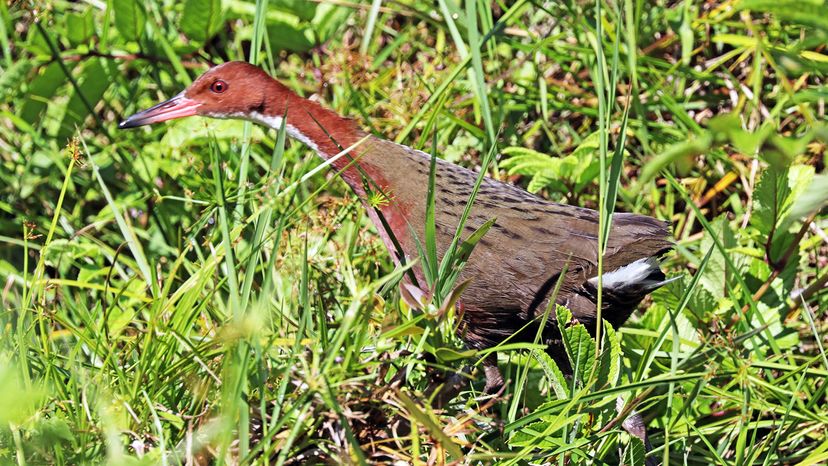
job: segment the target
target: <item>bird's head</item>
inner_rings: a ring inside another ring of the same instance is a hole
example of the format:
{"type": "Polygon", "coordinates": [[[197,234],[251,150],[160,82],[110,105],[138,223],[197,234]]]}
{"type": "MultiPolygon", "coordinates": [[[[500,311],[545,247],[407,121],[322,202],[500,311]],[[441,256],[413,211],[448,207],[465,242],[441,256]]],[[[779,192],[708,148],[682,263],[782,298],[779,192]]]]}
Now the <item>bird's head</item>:
{"type": "Polygon", "coordinates": [[[248,119],[278,110],[270,107],[272,102],[279,102],[279,93],[285,89],[260,68],[245,62],[233,61],[211,68],[194,81],[187,89],[168,100],[130,116],[119,124],[120,129],[137,127],[189,116],[197,115],[218,118],[235,118],[248,119]]]}

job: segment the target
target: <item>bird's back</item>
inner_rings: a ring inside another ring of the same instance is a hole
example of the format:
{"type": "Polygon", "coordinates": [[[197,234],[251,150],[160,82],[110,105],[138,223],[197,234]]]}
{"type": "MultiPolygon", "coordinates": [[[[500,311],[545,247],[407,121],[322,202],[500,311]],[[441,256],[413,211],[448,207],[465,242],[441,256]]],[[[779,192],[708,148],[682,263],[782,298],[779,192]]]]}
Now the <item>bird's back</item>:
{"type": "MultiPolygon", "coordinates": [[[[464,229],[465,238],[490,219],[496,219],[494,224],[476,246],[460,278],[471,282],[461,298],[468,327],[467,339],[472,346],[490,347],[519,330],[548,307],[550,296],[560,279],[561,287],[555,302],[567,305],[577,319],[586,323],[595,319],[596,311],[596,284],[598,252],[599,213],[593,210],[546,201],[519,188],[487,177],[483,181],[464,229]]],[[[604,261],[604,309],[602,316],[616,326],[624,322],[643,297],[652,290],[646,285],[660,282],[664,277],[653,259],[672,247],[667,224],[651,217],[618,212],[613,219],[604,261]],[[612,276],[607,274],[620,269],[621,273],[612,276]],[[636,263],[626,273],[624,267],[636,263]],[[629,279],[642,283],[625,283],[629,279]]],[[[383,174],[391,187],[391,195],[396,203],[406,210],[409,232],[395,232],[401,239],[407,256],[416,257],[418,250],[413,237],[423,240],[430,156],[419,151],[378,139],[371,153],[398,163],[399,169],[386,169],[383,174]]],[[[438,257],[448,249],[477,177],[475,172],[438,159],[435,175],[435,213],[438,257]]]]}

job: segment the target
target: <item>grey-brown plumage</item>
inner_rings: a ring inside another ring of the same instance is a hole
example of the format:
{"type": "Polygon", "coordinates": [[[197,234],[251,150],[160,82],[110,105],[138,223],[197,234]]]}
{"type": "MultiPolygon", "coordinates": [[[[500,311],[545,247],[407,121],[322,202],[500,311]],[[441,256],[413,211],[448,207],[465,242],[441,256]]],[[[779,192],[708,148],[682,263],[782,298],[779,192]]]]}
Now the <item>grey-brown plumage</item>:
{"type": "MultiPolygon", "coordinates": [[[[588,209],[548,202],[509,184],[485,178],[464,233],[469,234],[493,217],[497,221],[475,248],[460,278],[471,282],[460,300],[464,310],[463,336],[471,348],[490,348],[514,334],[546,310],[551,293],[559,279],[563,282],[555,301],[570,308],[575,318],[594,329],[597,303],[598,213],[588,209]]],[[[163,103],[127,118],[119,127],[129,128],[192,115],[246,119],[278,129],[286,116],[288,134],[310,146],[326,159],[361,140],[366,135],[354,122],[297,95],[257,67],[241,62],[230,62],[208,70],[185,91],[163,103]]],[[[404,260],[413,260],[418,254],[415,238],[424,238],[424,229],[430,157],[419,151],[371,136],[350,155],[331,162],[362,200],[388,249],[399,263],[397,244],[401,245],[404,260]],[[385,192],[387,201],[374,208],[365,200],[369,190],[385,192]]],[[[664,283],[664,276],[654,259],[672,247],[667,225],[651,217],[620,213],[614,215],[604,262],[604,289],[602,317],[618,327],[646,294],[664,283]]],[[[436,172],[436,218],[438,255],[442,256],[450,243],[477,176],[474,172],[439,159],[436,172]]],[[[554,322],[543,331],[545,341],[563,369],[568,370],[554,322]]],[[[502,380],[493,357],[486,364],[487,390],[495,389],[502,380]]],[[[531,326],[518,339],[533,338],[537,330],[531,326]]],[[[415,268],[418,284],[426,283],[421,272],[415,268]]]]}
{"type": "MultiPolygon", "coordinates": [[[[555,302],[568,306],[575,318],[591,329],[595,324],[597,295],[596,283],[598,255],[598,211],[550,202],[511,185],[485,177],[464,230],[467,236],[493,217],[496,221],[475,248],[460,278],[472,280],[460,299],[464,309],[464,338],[471,347],[482,349],[492,347],[524,328],[516,337],[517,341],[532,340],[538,329],[530,323],[546,311],[550,296],[560,279],[562,284],[555,302]]],[[[616,327],[624,323],[645,295],[664,283],[665,278],[654,259],[672,248],[668,224],[650,217],[625,213],[614,214],[603,266],[605,273],[602,317],[616,327]],[[640,269],[631,282],[607,280],[608,273],[637,262],[640,269]]],[[[398,225],[393,229],[408,257],[417,257],[417,249],[412,237],[424,238],[425,213],[430,155],[383,140],[373,139],[363,159],[370,166],[382,167],[381,176],[390,188],[390,196],[404,211],[408,221],[405,229],[398,225]]],[[[435,209],[438,256],[442,257],[450,243],[477,176],[475,172],[438,159],[435,183],[435,209]]],[[[568,367],[554,322],[543,333],[551,354],[566,372],[568,367]]],[[[494,388],[498,381],[489,379],[488,388],[494,388]]],[[[418,273],[418,283],[424,283],[422,275],[418,273]]]]}

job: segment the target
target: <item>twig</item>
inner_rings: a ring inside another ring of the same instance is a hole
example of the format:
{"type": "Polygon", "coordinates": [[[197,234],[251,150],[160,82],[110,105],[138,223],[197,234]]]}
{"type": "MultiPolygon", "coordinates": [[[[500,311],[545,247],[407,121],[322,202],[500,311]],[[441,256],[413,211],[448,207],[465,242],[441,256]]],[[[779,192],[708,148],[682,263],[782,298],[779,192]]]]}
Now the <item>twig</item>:
{"type": "Polygon", "coordinates": [[[797,295],[793,297],[789,301],[789,307],[788,316],[794,312],[805,302],[809,301],[814,295],[825,287],[828,282],[828,273],[821,276],[797,295]]]}
{"type": "MultiPolygon", "coordinates": [[[[115,54],[109,53],[105,53],[94,50],[91,50],[85,53],[58,57],[53,57],[53,61],[59,58],[64,61],[73,62],[77,62],[93,58],[101,58],[109,60],[129,61],[142,60],[158,63],[170,63],[170,60],[164,57],[156,56],[143,53],[115,54]]],[[[205,65],[205,61],[182,61],[182,65],[186,68],[193,69],[203,68],[205,65]]]]}
{"type": "MultiPolygon", "coordinates": [[[[816,216],[817,212],[814,212],[806,219],[791,244],[779,260],[775,261],[771,258],[770,249],[771,246],[770,239],[766,245],[766,250],[767,260],[773,269],[772,273],[759,289],[752,297],[752,302],[757,302],[767,291],[770,287],[771,283],[777,278],[784,269],[793,253],[794,249],[799,247],[799,244],[816,216]]],[[[750,307],[750,303],[743,305],[742,314],[746,313],[750,307]]]]}

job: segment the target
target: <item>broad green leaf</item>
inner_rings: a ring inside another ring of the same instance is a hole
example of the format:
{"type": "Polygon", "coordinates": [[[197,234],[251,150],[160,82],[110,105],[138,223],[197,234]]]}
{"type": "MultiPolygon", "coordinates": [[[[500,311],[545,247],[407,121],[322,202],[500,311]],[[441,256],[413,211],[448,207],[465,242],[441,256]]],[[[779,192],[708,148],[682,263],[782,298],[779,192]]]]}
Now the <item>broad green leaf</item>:
{"type": "Polygon", "coordinates": [[[68,423],[60,417],[50,417],[38,421],[35,425],[33,431],[33,441],[47,448],[54,448],[55,444],[66,442],[73,442],[75,438],[68,423]]]}
{"type": "Polygon", "coordinates": [[[272,47],[278,50],[285,50],[297,52],[303,52],[312,48],[315,44],[312,29],[308,26],[300,24],[298,20],[287,22],[289,21],[272,20],[268,21],[267,32],[272,47]]]}
{"type": "MultiPolygon", "coordinates": [[[[707,127],[716,134],[722,134],[727,135],[735,131],[743,130],[740,117],[734,113],[728,113],[712,117],[707,123],[707,127]]],[[[717,138],[716,142],[724,142],[724,139],[717,138]]]]}
{"type": "Polygon", "coordinates": [[[434,354],[441,362],[446,363],[454,362],[454,361],[466,359],[474,357],[478,351],[471,349],[463,351],[458,351],[451,348],[444,347],[440,347],[435,349],[434,354]]]}
{"type": "Polygon", "coordinates": [[[84,258],[94,259],[100,256],[101,252],[100,248],[94,244],[66,239],[55,239],[48,244],[42,251],[43,257],[47,265],[54,266],[63,261],[71,261],[84,258]]]}
{"type": "Polygon", "coordinates": [[[114,12],[114,17],[115,27],[124,39],[131,41],[138,41],[142,36],[145,28],[146,20],[146,13],[143,6],[143,3],[138,0],[112,0],[112,4],[114,12]]]}
{"type": "Polygon", "coordinates": [[[65,20],[66,36],[73,45],[78,45],[87,41],[91,38],[95,31],[93,14],[95,9],[88,8],[84,14],[73,13],[66,13],[65,20]]]}
{"type": "Polygon", "coordinates": [[[181,17],[180,22],[181,31],[190,39],[197,42],[203,43],[210,39],[221,26],[223,19],[222,3],[221,0],[186,0],[184,6],[181,17]]]}
{"type": "Polygon", "coordinates": [[[729,131],[728,135],[731,143],[738,151],[748,156],[752,156],[758,153],[765,143],[766,140],[772,135],[774,128],[769,124],[764,124],[760,129],[753,133],[746,131],[741,128],[737,128],[729,131]]]}
{"type": "Polygon", "coordinates": [[[93,110],[113,81],[100,59],[94,58],[86,62],[78,79],[79,86],[84,98],[73,88],[71,98],[66,106],[66,110],[57,137],[62,140],[68,138],[76,131],[76,127],[82,127],[84,121],[90,113],[87,103],[93,110]]]}
{"type": "Polygon", "coordinates": [[[757,183],[754,192],[754,198],[756,205],[750,222],[758,229],[763,236],[768,236],[774,229],[780,219],[780,215],[784,204],[790,192],[787,179],[788,169],[780,169],[772,166],[766,169],[757,183]]]}
{"type": "Polygon", "coordinates": [[[783,221],[783,227],[807,216],[814,212],[824,208],[828,203],[828,174],[819,174],[813,176],[812,180],[807,185],[796,197],[791,206],[786,217],[783,221]]]}
{"type": "Polygon", "coordinates": [[[21,379],[18,367],[12,364],[4,357],[0,362],[0,422],[5,428],[10,423],[21,424],[36,413],[42,398],[45,394],[40,386],[26,387],[21,379]]]}
{"type": "Polygon", "coordinates": [[[48,66],[38,70],[38,74],[31,82],[26,93],[26,97],[19,114],[20,118],[34,126],[39,120],[40,116],[45,109],[59,87],[66,82],[64,74],[58,62],[53,62],[48,66]]]}
{"type": "Polygon", "coordinates": [[[642,170],[637,184],[642,185],[656,177],[660,171],[679,159],[693,157],[704,153],[708,151],[712,142],[712,136],[708,133],[703,133],[697,137],[675,144],[671,146],[648,162],[642,170]]]}
{"type": "Polygon", "coordinates": [[[796,157],[806,152],[808,144],[813,140],[814,134],[812,130],[800,137],[796,138],[789,138],[776,134],[772,135],[769,139],[770,144],[784,155],[787,160],[791,161],[796,157]]]}
{"type": "MultiPolygon", "coordinates": [[[[270,0],[269,4],[269,8],[277,9],[288,12],[303,20],[309,20],[313,19],[317,10],[318,3],[316,2],[304,0],[270,0]]],[[[348,8],[340,8],[344,10],[348,8]]]]}
{"type": "Polygon", "coordinates": [[[826,14],[826,4],[821,0],[742,0],[736,4],[737,10],[751,10],[756,12],[769,13],[774,15],[779,19],[788,22],[828,30],[828,14],[826,14]]]}

